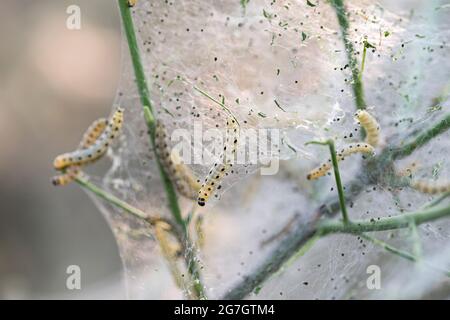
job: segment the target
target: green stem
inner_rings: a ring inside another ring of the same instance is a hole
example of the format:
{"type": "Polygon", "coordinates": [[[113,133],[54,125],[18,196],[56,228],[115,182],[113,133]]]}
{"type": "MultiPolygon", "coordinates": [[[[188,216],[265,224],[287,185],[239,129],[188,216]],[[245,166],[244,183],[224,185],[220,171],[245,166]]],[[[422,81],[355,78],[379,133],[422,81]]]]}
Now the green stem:
{"type": "Polygon", "coordinates": [[[392,150],[391,155],[393,159],[399,159],[408,156],[414,152],[414,151],[427,143],[436,136],[445,132],[450,128],[450,114],[448,114],[432,127],[421,134],[405,145],[392,150]]]}
{"type": "Polygon", "coordinates": [[[346,50],[348,63],[352,73],[352,82],[353,90],[355,97],[355,102],[358,109],[366,109],[366,104],[364,94],[363,85],[360,78],[360,73],[358,69],[357,62],[355,55],[355,51],[353,45],[351,41],[348,37],[349,23],[346,10],[345,11],[343,0],[331,0],[331,5],[334,7],[341,30],[341,32],[344,44],[346,50]]]}
{"type": "Polygon", "coordinates": [[[419,261],[422,257],[422,247],[420,237],[417,226],[414,221],[411,221],[409,225],[409,228],[411,233],[411,237],[413,244],[413,253],[417,258],[416,262],[417,261],[419,261]]]}
{"type": "Polygon", "coordinates": [[[338,192],[339,200],[340,205],[344,224],[348,224],[349,220],[345,202],[345,197],[342,185],[337,158],[336,153],[334,142],[331,140],[329,140],[328,143],[331,155],[332,162],[334,171],[335,179],[338,192]]]}
{"type": "Polygon", "coordinates": [[[319,224],[318,228],[323,234],[336,233],[343,233],[358,234],[362,232],[384,231],[408,227],[412,221],[417,225],[445,217],[450,215],[450,206],[442,207],[437,208],[435,207],[421,211],[390,217],[382,218],[376,220],[372,219],[370,221],[366,220],[355,221],[345,224],[339,221],[326,220],[319,224]]]}
{"type": "Polygon", "coordinates": [[[87,180],[80,177],[75,180],[80,186],[96,195],[100,198],[108,202],[132,215],[137,218],[145,221],[150,222],[151,218],[149,218],[147,214],[141,210],[134,207],[123,201],[111,194],[101,189],[93,184],[87,180]]]}
{"type": "Polygon", "coordinates": [[[336,151],[334,141],[330,139],[324,142],[317,141],[313,141],[306,143],[306,145],[310,144],[325,145],[329,146],[334,173],[339,200],[340,208],[342,213],[344,225],[345,224],[349,223],[348,215],[345,203],[345,197],[341,179],[339,169],[336,151]]]}
{"type": "MultiPolygon", "coordinates": [[[[381,247],[388,252],[393,254],[410,261],[414,262],[418,262],[420,259],[420,257],[416,255],[410,253],[403,250],[398,249],[392,246],[385,242],[365,234],[360,234],[361,237],[381,247]]],[[[447,277],[450,277],[450,271],[426,262],[424,260],[424,265],[430,268],[431,269],[444,273],[447,277]]]]}
{"type": "MultiPolygon", "coordinates": [[[[118,0],[123,26],[126,36],[129,48],[141,102],[144,111],[144,115],[149,132],[150,139],[156,156],[155,143],[155,130],[154,111],[151,103],[149,91],[141,58],[133,21],[130,9],[127,4],[127,0],[118,0]]],[[[156,155],[157,163],[161,178],[167,197],[169,208],[174,218],[184,232],[185,241],[189,241],[186,231],[187,227],[186,223],[182,216],[177,197],[173,184],[156,155]]],[[[206,298],[200,278],[200,273],[194,255],[185,255],[187,266],[193,281],[197,297],[206,298]]]]}
{"type": "Polygon", "coordinates": [[[450,192],[447,192],[439,196],[423,206],[422,209],[425,209],[433,207],[437,205],[450,196],[450,192]]]}

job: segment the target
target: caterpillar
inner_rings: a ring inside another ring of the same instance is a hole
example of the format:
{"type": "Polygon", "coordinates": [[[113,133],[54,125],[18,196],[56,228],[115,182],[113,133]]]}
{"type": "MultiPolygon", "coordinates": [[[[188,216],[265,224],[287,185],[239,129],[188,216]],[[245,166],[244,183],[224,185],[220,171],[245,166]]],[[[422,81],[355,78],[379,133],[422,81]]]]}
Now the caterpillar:
{"type": "Polygon", "coordinates": [[[227,119],[226,142],[224,147],[224,151],[220,157],[221,161],[220,163],[215,163],[206,177],[198,193],[197,202],[199,206],[205,206],[207,201],[214,192],[222,188],[220,182],[223,177],[229,174],[228,172],[232,167],[237,148],[239,132],[239,126],[235,118],[230,116],[227,119]]]}
{"type": "MultiPolygon", "coordinates": [[[[343,148],[342,150],[336,153],[338,161],[343,161],[348,156],[352,154],[357,153],[373,154],[375,150],[373,146],[367,143],[352,143],[343,148]]],[[[328,171],[332,168],[332,160],[328,158],[328,161],[322,164],[308,173],[306,178],[309,180],[313,180],[317,179],[326,175],[328,171]]]]}
{"type": "Polygon", "coordinates": [[[89,147],[94,144],[97,139],[98,139],[105,129],[108,123],[108,120],[104,118],[100,118],[92,123],[86,131],[79,145],[78,149],[85,149],[89,147]]]}
{"type": "Polygon", "coordinates": [[[127,3],[129,7],[134,7],[137,3],[138,0],[127,0],[127,3]]]}
{"type": "Polygon", "coordinates": [[[423,193],[430,194],[436,194],[441,193],[450,192],[450,183],[446,182],[427,181],[423,180],[413,180],[410,185],[413,188],[423,193]]]}
{"type": "Polygon", "coordinates": [[[168,143],[168,137],[164,124],[157,120],[155,130],[155,148],[157,155],[163,166],[169,175],[172,181],[175,185],[179,193],[189,199],[195,199],[197,193],[201,186],[198,180],[188,166],[183,164],[178,153],[170,150],[168,143]]]}
{"type": "Polygon", "coordinates": [[[54,168],[57,170],[63,170],[69,167],[83,165],[93,162],[101,158],[106,152],[110,145],[120,133],[123,122],[123,113],[124,109],[119,107],[113,114],[108,124],[96,141],[87,148],[64,154],[57,156],[54,161],[54,168]]]}
{"type": "Polygon", "coordinates": [[[64,186],[70,183],[76,179],[81,173],[81,169],[77,166],[73,166],[66,169],[65,173],[55,176],[52,178],[52,182],[54,186],[64,186]]]}
{"type": "Polygon", "coordinates": [[[375,147],[378,145],[379,141],[379,132],[380,128],[378,123],[377,121],[371,114],[364,110],[358,110],[355,114],[355,118],[358,120],[361,125],[365,130],[367,135],[365,141],[366,142],[372,146],[375,147]]]}

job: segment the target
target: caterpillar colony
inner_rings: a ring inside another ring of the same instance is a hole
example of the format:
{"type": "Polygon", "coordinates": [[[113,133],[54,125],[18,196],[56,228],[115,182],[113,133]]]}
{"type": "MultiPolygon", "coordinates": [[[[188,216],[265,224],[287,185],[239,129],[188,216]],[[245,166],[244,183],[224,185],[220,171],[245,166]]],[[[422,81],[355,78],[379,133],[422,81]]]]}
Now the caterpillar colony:
{"type": "Polygon", "coordinates": [[[123,123],[123,115],[124,109],[119,107],[113,114],[109,121],[102,118],[95,121],[86,131],[81,141],[77,150],[72,152],[63,154],[56,157],[53,164],[56,170],[63,172],[63,174],[56,176],[52,179],[53,185],[60,186],[66,185],[78,177],[81,172],[80,167],[98,160],[107,152],[108,148],[120,134],[123,123]]]}
{"type": "MultiPolygon", "coordinates": [[[[222,187],[220,182],[225,176],[229,175],[229,172],[233,166],[237,148],[239,133],[239,125],[235,117],[229,116],[226,123],[227,127],[226,134],[226,140],[223,151],[220,157],[220,162],[216,162],[211,169],[205,179],[198,193],[197,202],[199,206],[205,206],[207,201],[216,190],[220,190],[222,187]]],[[[215,197],[218,197],[217,193],[215,197]]]]}

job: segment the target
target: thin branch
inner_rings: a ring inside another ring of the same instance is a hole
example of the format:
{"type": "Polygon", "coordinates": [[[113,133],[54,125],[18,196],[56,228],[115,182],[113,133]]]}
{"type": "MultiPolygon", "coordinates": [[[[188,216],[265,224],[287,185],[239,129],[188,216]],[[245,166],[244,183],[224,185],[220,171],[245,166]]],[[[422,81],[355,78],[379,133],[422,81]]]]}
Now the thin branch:
{"type": "Polygon", "coordinates": [[[156,221],[161,219],[156,217],[151,217],[143,211],[130,205],[111,194],[101,189],[90,182],[84,178],[79,177],[75,179],[75,180],[81,187],[91,192],[96,195],[100,198],[108,202],[130,214],[138,219],[143,220],[151,224],[156,221]]]}
{"type": "Polygon", "coordinates": [[[400,147],[395,148],[390,152],[390,156],[394,159],[400,159],[410,155],[417,149],[429,142],[433,138],[447,131],[450,127],[450,114],[447,114],[446,116],[433,126],[418,136],[408,143],[400,147]]]}
{"type": "MultiPolygon", "coordinates": [[[[420,259],[420,257],[400,249],[398,249],[392,246],[385,242],[365,234],[360,234],[361,237],[383,248],[384,249],[388,252],[410,261],[413,262],[418,262],[420,259]]],[[[450,271],[445,269],[441,267],[436,266],[425,261],[424,260],[424,265],[436,271],[438,271],[444,274],[445,276],[450,277],[450,271]]]]}
{"type": "Polygon", "coordinates": [[[349,221],[348,215],[345,203],[345,197],[342,185],[336,153],[335,145],[333,140],[330,139],[324,142],[317,141],[313,141],[306,143],[306,145],[313,144],[322,145],[326,145],[329,147],[334,173],[339,200],[340,207],[343,217],[343,221],[346,225],[349,221]]]}
{"type": "Polygon", "coordinates": [[[411,222],[413,222],[417,225],[433,221],[440,218],[450,216],[450,206],[445,207],[435,207],[421,211],[414,212],[396,216],[377,219],[355,221],[345,224],[340,221],[335,221],[327,220],[320,223],[317,229],[324,234],[335,233],[343,233],[358,234],[362,232],[384,231],[404,228],[408,227],[411,222]]]}
{"type": "Polygon", "coordinates": [[[355,97],[355,102],[358,109],[365,109],[367,105],[365,101],[364,94],[363,85],[360,76],[360,72],[358,68],[358,63],[355,57],[355,52],[352,41],[349,38],[348,29],[349,31],[349,23],[346,10],[345,11],[343,0],[330,0],[331,4],[335,10],[341,30],[341,32],[347,55],[347,59],[352,73],[352,82],[353,90],[355,97]]]}
{"type": "MultiPolygon", "coordinates": [[[[182,216],[177,197],[173,184],[168,175],[165,171],[156,154],[155,143],[155,127],[153,107],[151,103],[149,91],[141,58],[133,21],[130,9],[126,0],[118,0],[123,26],[126,35],[136,79],[136,81],[142,105],[151,143],[154,149],[161,178],[167,197],[169,208],[174,218],[181,227],[184,233],[185,241],[190,241],[186,233],[187,227],[186,223],[182,216]]],[[[194,283],[193,287],[198,298],[205,298],[206,296],[201,281],[199,269],[195,257],[191,253],[185,256],[187,266],[194,283]]]]}

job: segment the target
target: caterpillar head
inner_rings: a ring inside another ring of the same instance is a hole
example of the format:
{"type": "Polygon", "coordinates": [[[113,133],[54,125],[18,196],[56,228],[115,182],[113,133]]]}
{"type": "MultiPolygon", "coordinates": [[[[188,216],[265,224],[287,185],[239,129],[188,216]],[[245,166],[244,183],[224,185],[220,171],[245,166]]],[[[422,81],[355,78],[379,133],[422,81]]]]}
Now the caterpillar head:
{"type": "Polygon", "coordinates": [[[55,158],[53,165],[56,170],[62,170],[68,166],[69,164],[70,166],[70,159],[66,156],[68,155],[60,155],[55,158]]]}

